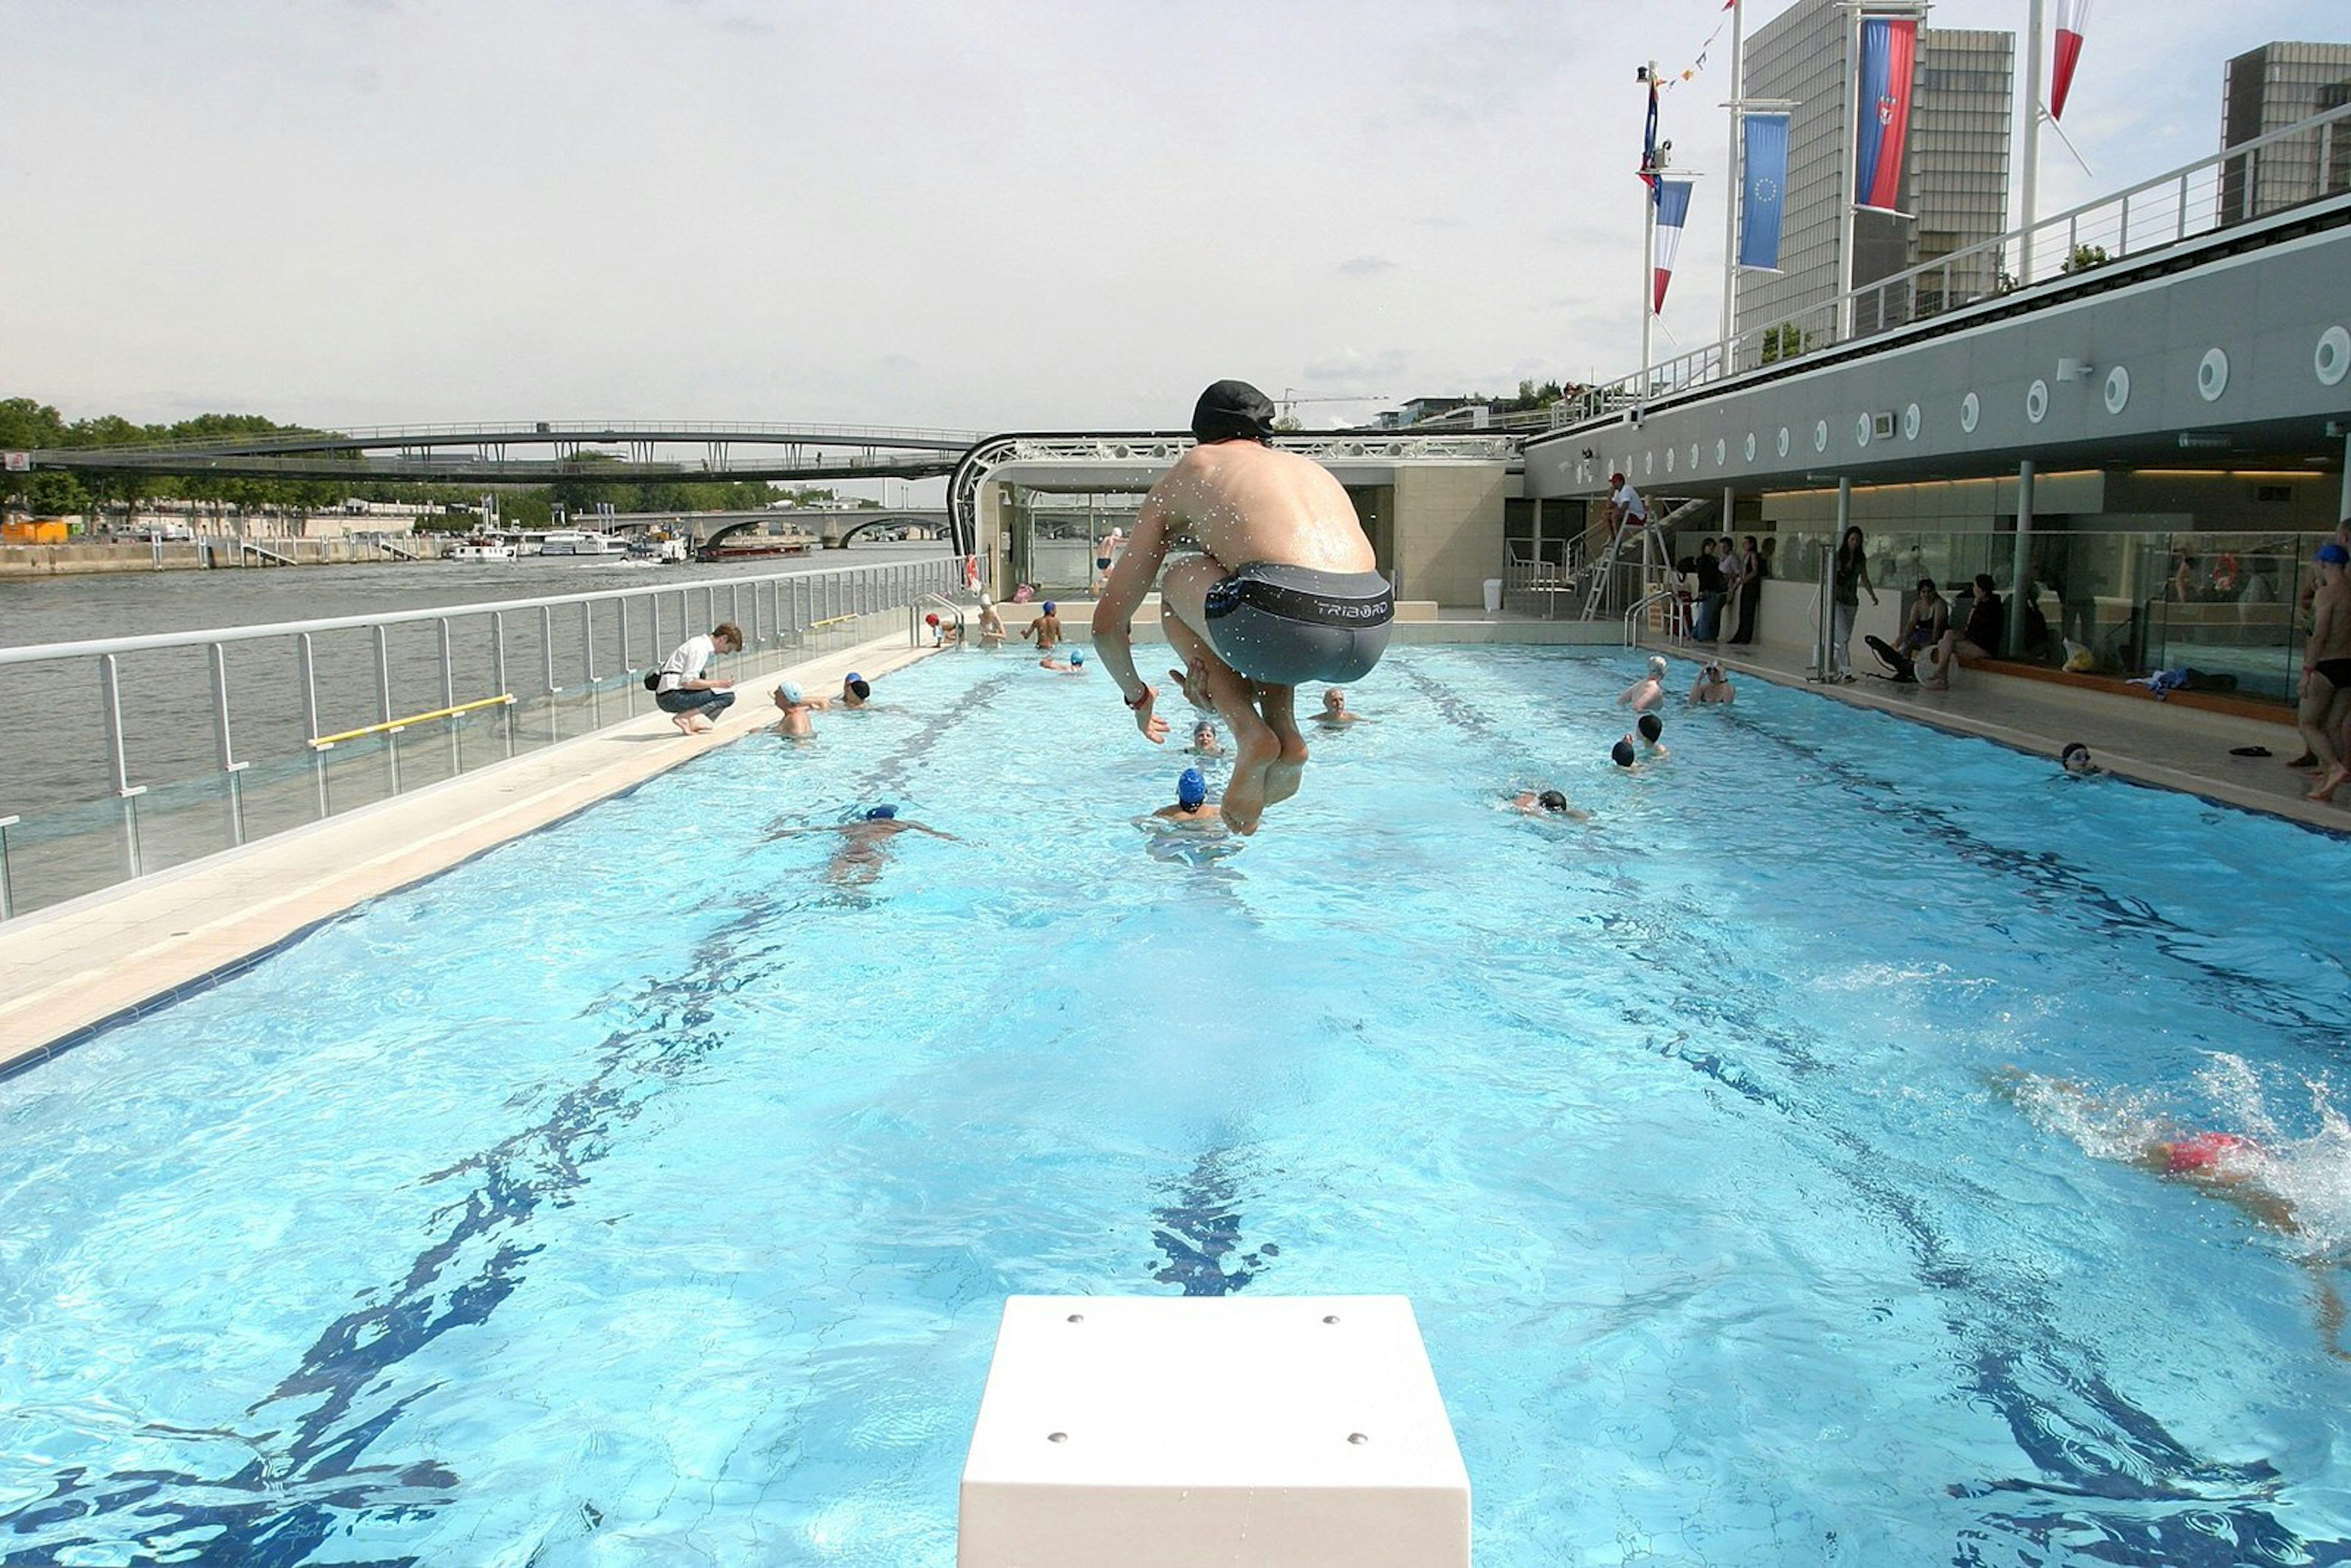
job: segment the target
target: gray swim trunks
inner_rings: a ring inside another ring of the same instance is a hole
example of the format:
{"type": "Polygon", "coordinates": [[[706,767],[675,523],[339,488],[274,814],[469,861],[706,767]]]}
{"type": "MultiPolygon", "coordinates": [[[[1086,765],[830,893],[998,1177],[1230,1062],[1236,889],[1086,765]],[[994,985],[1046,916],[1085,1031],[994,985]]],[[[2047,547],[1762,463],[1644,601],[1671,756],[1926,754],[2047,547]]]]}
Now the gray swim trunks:
{"type": "Polygon", "coordinates": [[[1394,605],[1392,585],[1380,572],[1336,573],[1277,563],[1255,562],[1241,565],[1207,591],[1204,603],[1210,642],[1219,656],[1238,674],[1252,680],[1287,686],[1313,682],[1349,683],[1374,668],[1388,643],[1394,605]]]}

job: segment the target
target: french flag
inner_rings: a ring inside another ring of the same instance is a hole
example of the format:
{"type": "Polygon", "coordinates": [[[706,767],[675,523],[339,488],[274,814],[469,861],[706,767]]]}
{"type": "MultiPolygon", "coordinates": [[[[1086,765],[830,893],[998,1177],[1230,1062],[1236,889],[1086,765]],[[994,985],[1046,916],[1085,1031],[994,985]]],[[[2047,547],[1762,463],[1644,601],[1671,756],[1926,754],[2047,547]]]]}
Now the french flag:
{"type": "Polygon", "coordinates": [[[1857,172],[1855,203],[1861,207],[1897,212],[1915,63],[1917,23],[1914,18],[1864,16],[1861,32],[1857,172]]]}
{"type": "Polygon", "coordinates": [[[2050,110],[2052,120],[2061,120],[2082,47],[2091,0],[2058,0],[2055,50],[2050,110]]]}
{"type": "Polygon", "coordinates": [[[1660,314],[1674,261],[1686,223],[1693,181],[1659,179],[1653,183],[1656,204],[1655,247],[1653,260],[1653,314],[1660,314]]]}

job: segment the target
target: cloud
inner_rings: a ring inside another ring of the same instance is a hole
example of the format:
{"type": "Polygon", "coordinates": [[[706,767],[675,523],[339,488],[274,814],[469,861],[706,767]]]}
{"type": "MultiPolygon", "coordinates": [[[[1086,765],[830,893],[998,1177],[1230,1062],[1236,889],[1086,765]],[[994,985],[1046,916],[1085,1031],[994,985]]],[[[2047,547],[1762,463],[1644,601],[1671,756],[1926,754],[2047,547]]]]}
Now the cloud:
{"type": "Polygon", "coordinates": [[[1366,355],[1349,348],[1333,356],[1311,361],[1303,366],[1301,372],[1315,386],[1347,382],[1359,383],[1394,379],[1409,370],[1416,355],[1409,350],[1395,348],[1366,355]]]}

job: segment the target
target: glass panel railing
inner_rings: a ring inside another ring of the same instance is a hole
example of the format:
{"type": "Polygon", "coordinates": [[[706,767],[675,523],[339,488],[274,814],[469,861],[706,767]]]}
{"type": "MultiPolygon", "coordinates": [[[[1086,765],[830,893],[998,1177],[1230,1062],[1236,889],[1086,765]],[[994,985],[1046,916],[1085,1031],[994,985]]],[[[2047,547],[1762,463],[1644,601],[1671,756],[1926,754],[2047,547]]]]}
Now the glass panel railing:
{"type": "MultiPolygon", "coordinates": [[[[2020,637],[2003,643],[2005,658],[2132,680],[2163,670],[2180,670],[2188,688],[2290,703],[2297,691],[2314,549],[2325,536],[2268,532],[2216,533],[2166,530],[2064,531],[2037,533],[2028,541],[2020,637]]],[[[1973,578],[1987,573],[2005,603],[2017,599],[2015,535],[2006,533],[1865,530],[1870,578],[1880,597],[1905,601],[1920,578],[1932,578],[1961,618],[1973,578]]],[[[1774,535],[1773,578],[1809,586],[1819,582],[1837,536],[1834,527],[1782,528],[1774,535]]],[[[1677,561],[1697,548],[1695,535],[1673,547],[1677,561]]]]}
{"type": "Polygon", "coordinates": [[[24,914],[434,784],[658,710],[639,679],[691,632],[727,620],[744,629],[747,646],[726,664],[747,685],[785,666],[883,637],[920,632],[920,606],[961,586],[955,561],[945,557],[881,566],[679,584],[364,618],[0,650],[0,725],[40,741],[0,753],[0,915],[24,914]]]}

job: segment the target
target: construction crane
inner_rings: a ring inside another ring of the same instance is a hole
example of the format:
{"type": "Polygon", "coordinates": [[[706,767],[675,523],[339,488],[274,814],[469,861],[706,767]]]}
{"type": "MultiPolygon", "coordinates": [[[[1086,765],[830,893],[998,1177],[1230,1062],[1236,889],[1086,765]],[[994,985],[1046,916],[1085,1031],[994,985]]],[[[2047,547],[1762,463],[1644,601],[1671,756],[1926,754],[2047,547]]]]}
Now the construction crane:
{"type": "Polygon", "coordinates": [[[1287,386],[1279,403],[1280,417],[1285,420],[1291,419],[1295,405],[1332,402],[1383,402],[1388,401],[1387,394],[1300,395],[1304,390],[1287,386]]]}

